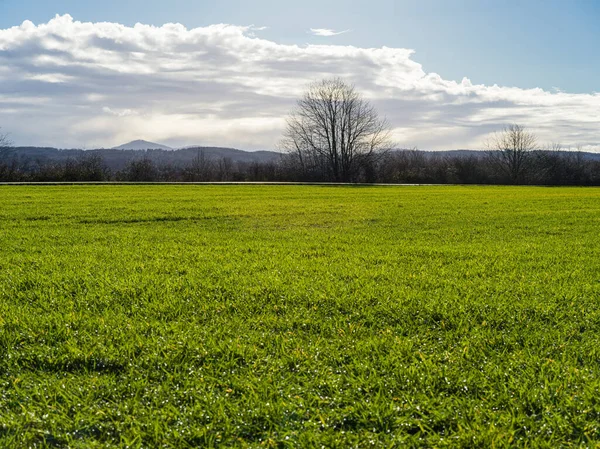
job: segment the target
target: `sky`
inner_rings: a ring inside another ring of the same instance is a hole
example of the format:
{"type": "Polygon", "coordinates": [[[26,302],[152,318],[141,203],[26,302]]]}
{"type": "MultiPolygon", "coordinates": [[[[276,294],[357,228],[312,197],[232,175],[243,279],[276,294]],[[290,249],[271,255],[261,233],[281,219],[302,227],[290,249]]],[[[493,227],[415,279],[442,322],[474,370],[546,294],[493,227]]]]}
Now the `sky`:
{"type": "Polygon", "coordinates": [[[429,149],[482,148],[491,134],[514,122],[525,126],[543,141],[600,152],[600,26],[600,2],[593,0],[449,0],[288,1],[109,0],[0,0],[0,133],[8,133],[16,145],[95,148],[115,146],[133,139],[145,139],[173,146],[212,145],[251,149],[276,149],[285,124],[285,118],[310,82],[337,76],[350,83],[388,119],[398,147],[429,149]]]}

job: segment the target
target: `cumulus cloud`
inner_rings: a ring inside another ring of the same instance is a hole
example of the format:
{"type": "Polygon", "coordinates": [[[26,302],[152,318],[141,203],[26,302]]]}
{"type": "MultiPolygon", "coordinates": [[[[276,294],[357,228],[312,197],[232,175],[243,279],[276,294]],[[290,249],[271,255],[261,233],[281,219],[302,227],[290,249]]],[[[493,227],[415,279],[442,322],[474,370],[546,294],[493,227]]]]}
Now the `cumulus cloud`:
{"type": "Polygon", "coordinates": [[[324,37],[328,37],[335,36],[347,33],[351,30],[346,30],[337,32],[331,29],[317,28],[310,28],[310,33],[316,36],[324,37]]]}
{"type": "Polygon", "coordinates": [[[600,94],[582,94],[474,84],[466,78],[460,81],[447,80],[436,74],[425,72],[412,50],[399,48],[366,48],[330,45],[284,45],[255,37],[256,28],[219,24],[190,30],[179,24],[168,24],[158,27],[140,24],[130,27],[114,23],[82,23],[65,14],[37,26],[28,21],[19,26],[0,31],[0,125],[17,144],[52,145],[64,147],[109,147],[138,138],[157,141],[174,146],[198,144],[274,149],[285,125],[285,117],[308,83],[326,77],[338,76],[353,84],[387,117],[399,145],[426,149],[479,148],[489,134],[514,121],[527,126],[544,141],[554,141],[590,149],[598,148],[600,139],[600,94]]]}

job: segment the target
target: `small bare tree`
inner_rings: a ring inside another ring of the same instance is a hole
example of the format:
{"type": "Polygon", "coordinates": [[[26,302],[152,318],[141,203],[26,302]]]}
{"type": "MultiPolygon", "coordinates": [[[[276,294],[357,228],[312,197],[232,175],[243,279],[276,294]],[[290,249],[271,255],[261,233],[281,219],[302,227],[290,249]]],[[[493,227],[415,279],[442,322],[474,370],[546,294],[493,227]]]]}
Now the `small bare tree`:
{"type": "Polygon", "coordinates": [[[529,171],[532,152],[538,149],[537,139],[535,135],[529,132],[522,126],[514,124],[507,127],[501,132],[494,135],[487,143],[488,157],[493,166],[503,174],[514,184],[519,184],[524,182],[529,171]]]}
{"type": "Polygon", "coordinates": [[[305,175],[308,172],[321,172],[331,180],[339,182],[349,182],[356,178],[361,165],[369,164],[385,150],[390,147],[390,131],[386,120],[379,117],[375,109],[355,91],[354,87],[339,79],[333,79],[312,83],[287,119],[287,127],[280,145],[295,161],[305,175]]]}
{"type": "Polygon", "coordinates": [[[9,162],[8,156],[4,154],[3,155],[4,151],[9,149],[12,147],[12,143],[9,139],[7,134],[0,133],[0,181],[15,181],[20,180],[20,175],[17,161],[13,156],[9,162]]]}
{"type": "Polygon", "coordinates": [[[209,181],[213,175],[214,169],[214,161],[206,155],[204,150],[198,149],[195,157],[186,168],[186,179],[193,182],[200,182],[209,181]]]}
{"type": "MultiPolygon", "coordinates": [[[[0,132],[0,150],[2,150],[7,149],[12,147],[12,143],[9,139],[7,134],[4,134],[0,132]]],[[[0,130],[1,132],[1,127],[0,130]]]]}
{"type": "Polygon", "coordinates": [[[229,157],[221,157],[217,162],[217,179],[220,181],[231,181],[233,176],[233,160],[229,157]]]}

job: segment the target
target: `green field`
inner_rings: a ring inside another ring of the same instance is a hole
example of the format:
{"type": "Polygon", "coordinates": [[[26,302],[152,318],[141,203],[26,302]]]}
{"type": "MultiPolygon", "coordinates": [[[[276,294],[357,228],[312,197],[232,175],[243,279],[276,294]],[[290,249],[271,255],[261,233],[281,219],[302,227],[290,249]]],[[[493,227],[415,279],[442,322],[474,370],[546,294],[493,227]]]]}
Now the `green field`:
{"type": "Polygon", "coordinates": [[[4,186],[0,188],[0,447],[149,447],[597,447],[600,441],[600,188],[462,187],[193,186],[4,186]]]}

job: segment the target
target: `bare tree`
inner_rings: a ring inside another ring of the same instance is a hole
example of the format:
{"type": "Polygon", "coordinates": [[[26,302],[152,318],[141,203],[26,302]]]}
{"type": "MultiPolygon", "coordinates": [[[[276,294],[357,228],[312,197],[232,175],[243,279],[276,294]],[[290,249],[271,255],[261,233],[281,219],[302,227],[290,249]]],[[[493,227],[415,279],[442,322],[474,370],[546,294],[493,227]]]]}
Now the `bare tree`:
{"type": "Polygon", "coordinates": [[[558,143],[552,143],[546,149],[536,152],[535,162],[537,178],[540,184],[559,185],[583,185],[590,184],[590,177],[587,169],[588,165],[585,159],[584,154],[580,146],[576,146],[575,148],[565,147],[558,143]]]}
{"type": "MultiPolygon", "coordinates": [[[[2,150],[7,149],[12,147],[12,142],[9,140],[8,135],[9,134],[4,134],[0,132],[0,150],[2,150]]],[[[0,130],[1,132],[1,127],[0,130]]]]}
{"type": "Polygon", "coordinates": [[[9,140],[8,135],[0,132],[0,181],[15,181],[20,180],[20,172],[16,158],[12,156],[10,162],[9,159],[8,152],[5,153],[5,150],[9,150],[12,146],[12,142],[9,140]]]}
{"type": "Polygon", "coordinates": [[[488,157],[493,166],[503,174],[514,184],[519,184],[524,182],[529,171],[532,152],[538,149],[538,145],[536,136],[528,131],[522,126],[514,124],[507,127],[501,132],[494,135],[487,143],[488,153],[488,157]]]}
{"type": "Polygon", "coordinates": [[[354,87],[339,79],[333,79],[312,83],[287,119],[287,127],[280,145],[292,157],[303,172],[320,172],[331,180],[345,182],[351,181],[355,178],[360,165],[364,165],[366,160],[374,159],[390,146],[390,132],[386,120],[380,118],[374,108],[355,91],[354,87]]]}
{"type": "Polygon", "coordinates": [[[217,179],[220,181],[231,181],[233,176],[233,160],[229,157],[221,157],[217,162],[217,179]]]}
{"type": "Polygon", "coordinates": [[[154,182],[159,180],[159,172],[158,168],[152,159],[147,155],[139,159],[131,159],[124,170],[117,175],[122,180],[134,182],[154,182]]]}
{"type": "Polygon", "coordinates": [[[186,167],[185,171],[187,180],[194,182],[199,182],[209,181],[213,177],[214,167],[214,161],[210,157],[206,156],[205,151],[198,149],[195,157],[186,167]]]}

